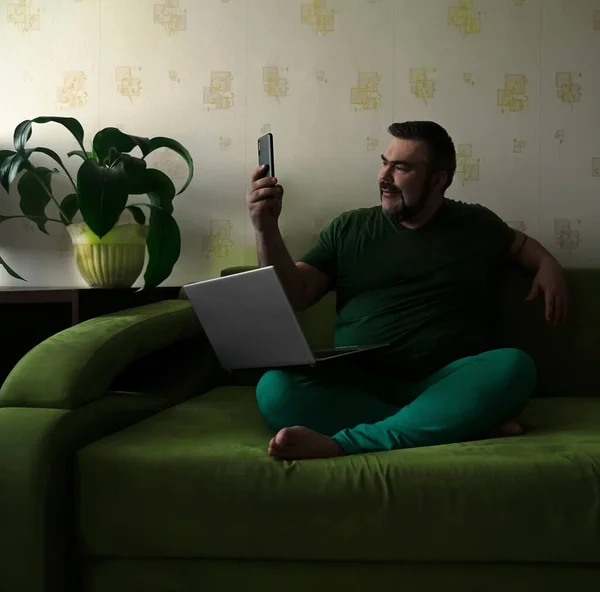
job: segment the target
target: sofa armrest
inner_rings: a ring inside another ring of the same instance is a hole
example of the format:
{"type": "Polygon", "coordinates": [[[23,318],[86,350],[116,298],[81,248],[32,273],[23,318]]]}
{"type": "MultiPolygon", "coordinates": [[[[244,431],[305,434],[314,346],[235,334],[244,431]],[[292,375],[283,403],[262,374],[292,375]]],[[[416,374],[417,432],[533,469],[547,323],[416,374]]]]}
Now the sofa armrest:
{"type": "Polygon", "coordinates": [[[98,317],[67,329],[47,339],[26,354],[9,375],[0,390],[0,407],[30,407],[64,409],[74,409],[103,397],[116,377],[131,364],[151,354],[176,343],[203,334],[202,329],[189,303],[184,300],[167,300],[98,317]]]}
{"type": "Polygon", "coordinates": [[[0,392],[0,567],[0,590],[28,592],[63,592],[80,588],[79,573],[74,559],[78,554],[74,508],[77,502],[73,458],[76,452],[90,443],[123,429],[181,401],[200,394],[211,387],[210,376],[215,367],[214,354],[188,302],[180,300],[161,302],[99,317],[68,329],[46,340],[24,357],[7,379],[0,392]]]}

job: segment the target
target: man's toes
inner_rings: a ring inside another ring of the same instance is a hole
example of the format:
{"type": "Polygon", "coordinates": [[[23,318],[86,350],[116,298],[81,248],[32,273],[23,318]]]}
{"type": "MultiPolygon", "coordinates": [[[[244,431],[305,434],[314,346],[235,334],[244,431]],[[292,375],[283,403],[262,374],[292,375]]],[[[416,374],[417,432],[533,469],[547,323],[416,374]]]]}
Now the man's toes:
{"type": "Polygon", "coordinates": [[[289,453],[275,446],[269,446],[268,450],[268,454],[273,457],[276,458],[282,459],[289,458],[289,453]]]}
{"type": "Polygon", "coordinates": [[[488,436],[493,438],[512,437],[521,435],[524,431],[520,423],[515,420],[509,420],[496,427],[488,436]]]}
{"type": "Polygon", "coordinates": [[[273,440],[274,440],[273,446],[281,449],[285,448],[290,445],[290,432],[289,428],[282,428],[276,435],[273,440]]]}
{"type": "Polygon", "coordinates": [[[513,420],[509,420],[500,426],[500,431],[507,436],[517,436],[523,434],[523,429],[521,425],[517,421],[513,420]]]}

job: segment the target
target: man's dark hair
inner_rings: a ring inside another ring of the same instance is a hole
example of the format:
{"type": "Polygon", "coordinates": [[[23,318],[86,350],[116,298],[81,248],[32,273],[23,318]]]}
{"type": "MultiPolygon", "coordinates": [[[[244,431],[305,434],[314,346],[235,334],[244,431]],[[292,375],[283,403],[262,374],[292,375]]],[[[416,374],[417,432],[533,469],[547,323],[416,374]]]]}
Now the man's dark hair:
{"type": "Polygon", "coordinates": [[[418,140],[423,142],[427,145],[430,162],[428,163],[430,174],[440,171],[446,172],[448,177],[444,190],[445,190],[451,185],[456,169],[456,153],[454,144],[452,139],[444,128],[435,122],[429,121],[407,121],[409,122],[394,123],[388,128],[388,132],[396,138],[410,140],[418,140]]]}

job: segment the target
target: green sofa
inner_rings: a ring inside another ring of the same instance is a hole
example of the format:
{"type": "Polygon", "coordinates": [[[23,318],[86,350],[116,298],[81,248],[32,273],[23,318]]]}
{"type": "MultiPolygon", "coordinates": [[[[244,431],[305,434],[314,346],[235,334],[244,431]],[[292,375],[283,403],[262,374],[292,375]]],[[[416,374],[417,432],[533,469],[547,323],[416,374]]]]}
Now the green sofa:
{"type": "MultiPolygon", "coordinates": [[[[51,337],[22,358],[0,391],[0,591],[5,592],[171,592],[281,589],[286,592],[311,590],[512,591],[594,590],[600,583],[600,335],[600,270],[567,270],[573,310],[568,326],[559,329],[544,322],[542,304],[525,304],[531,280],[512,272],[506,278],[498,324],[498,345],[521,347],[533,356],[539,367],[539,391],[521,418],[534,429],[523,436],[315,461],[280,462],[265,454],[271,434],[257,412],[253,391],[254,373],[223,374],[186,299],[162,302],[94,319],[51,337]]],[[[310,341],[315,347],[331,345],[335,304],[334,294],[300,316],[310,341]]]]}

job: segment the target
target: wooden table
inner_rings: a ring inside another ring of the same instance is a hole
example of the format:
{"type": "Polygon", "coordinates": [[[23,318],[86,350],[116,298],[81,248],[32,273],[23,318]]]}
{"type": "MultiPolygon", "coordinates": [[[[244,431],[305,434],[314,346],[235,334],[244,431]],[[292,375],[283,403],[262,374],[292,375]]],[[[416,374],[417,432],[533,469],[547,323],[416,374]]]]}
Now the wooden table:
{"type": "Polygon", "coordinates": [[[177,299],[181,287],[160,287],[145,291],[134,289],[94,289],[77,287],[71,288],[37,288],[15,287],[0,289],[0,333],[4,341],[0,358],[0,385],[17,362],[33,347],[58,332],[89,319],[121,310],[169,299],[177,299]]]}

